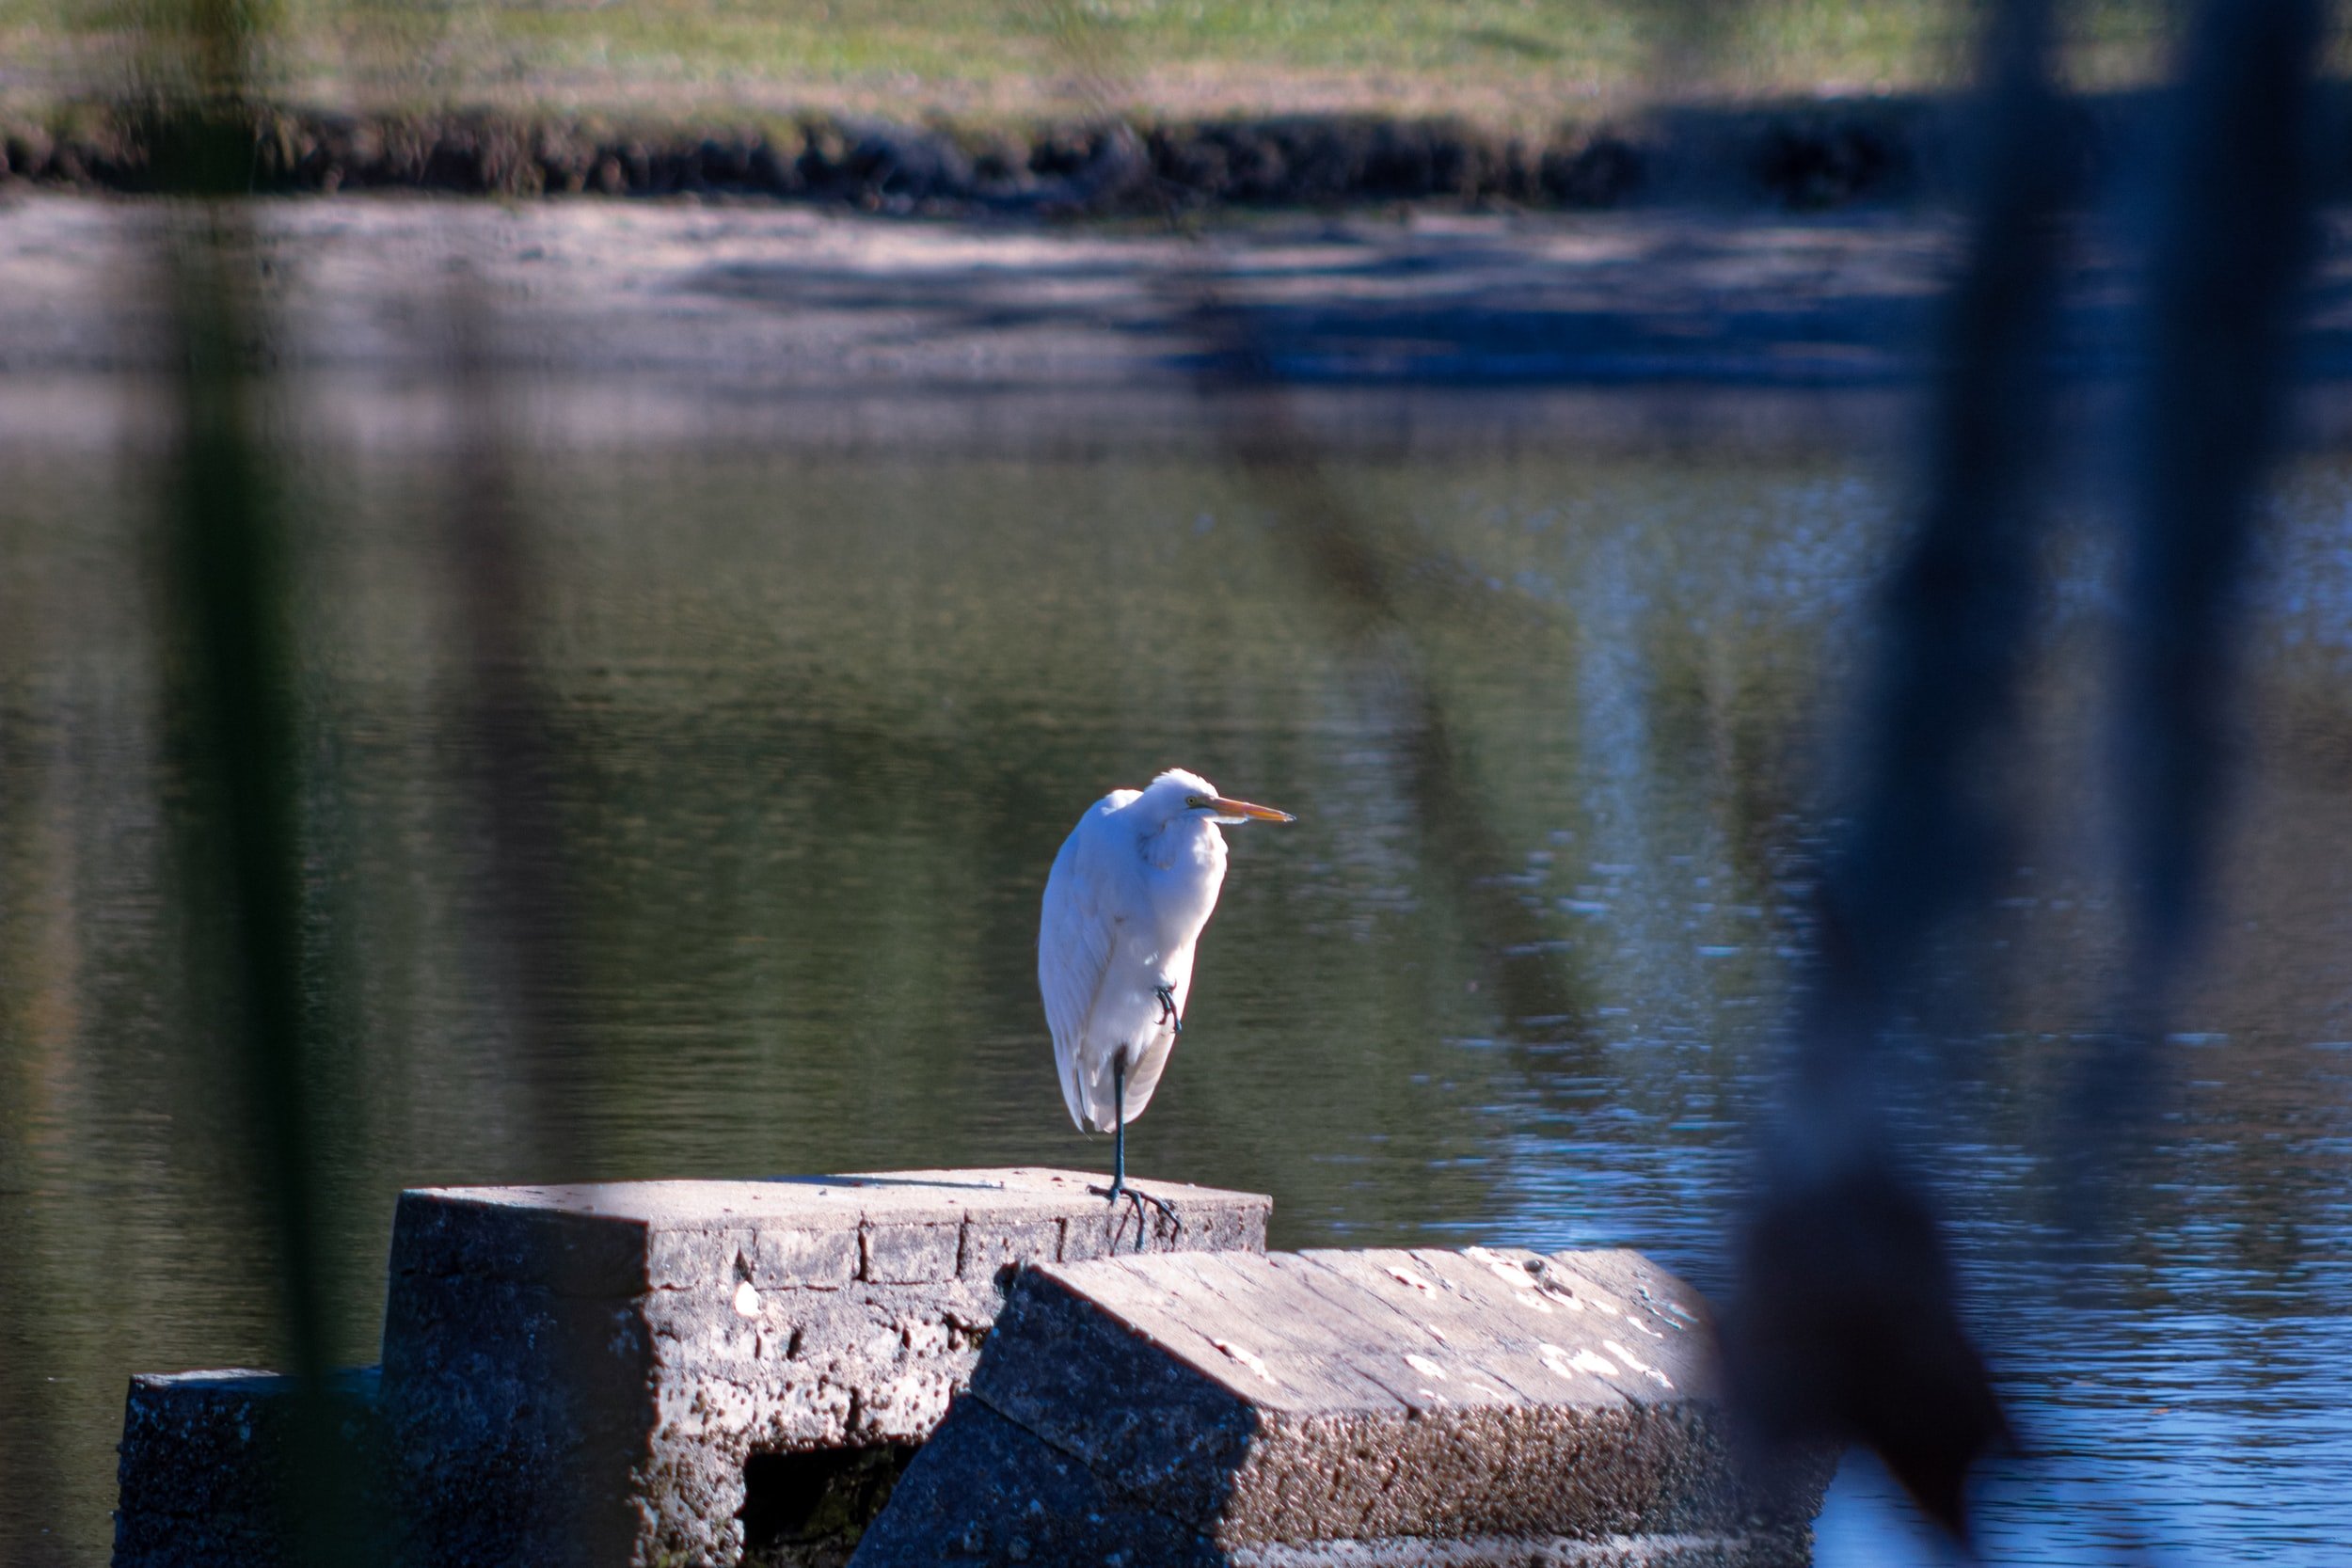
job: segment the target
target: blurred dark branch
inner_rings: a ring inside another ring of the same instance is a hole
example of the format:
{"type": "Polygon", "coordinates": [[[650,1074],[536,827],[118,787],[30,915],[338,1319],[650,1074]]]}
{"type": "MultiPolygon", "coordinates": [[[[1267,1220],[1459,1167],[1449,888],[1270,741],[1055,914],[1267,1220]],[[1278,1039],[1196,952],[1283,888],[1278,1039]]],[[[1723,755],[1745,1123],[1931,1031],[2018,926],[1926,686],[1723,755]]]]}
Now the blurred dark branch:
{"type": "MultiPolygon", "coordinates": [[[[331,1354],[326,1323],[323,1164],[314,1142],[310,1028],[302,998],[302,903],[294,680],[282,531],[264,455],[253,432],[246,362],[251,318],[233,273],[249,242],[233,209],[203,206],[172,213],[168,258],[179,342],[177,398],[183,428],[166,510],[170,531],[167,568],[185,668],[174,689],[210,862],[222,879],[223,951],[229,961],[228,1027],[276,1262],[288,1369],[297,1378],[287,1489],[289,1544],[307,1562],[351,1561],[340,1436],[326,1385],[331,1354]]],[[[215,154],[192,149],[197,167],[215,154]]]]}
{"type": "MultiPolygon", "coordinates": [[[[1875,1448],[1932,1516],[1964,1537],[1966,1473],[2005,1430],[1984,1370],[1960,1326],[1934,1215],[1885,1150],[1867,1063],[1916,982],[1931,938],[1983,904],[1993,876],[2011,862],[1997,778],[2014,751],[2018,665],[2031,613],[2038,436],[2050,415],[2039,346],[2049,331],[2058,182],[2046,4],[2013,0],[1995,16],[1989,55],[1995,88],[1970,261],[1952,301],[1952,342],[1930,457],[1928,512],[1883,606],[1880,686],[1864,732],[1864,792],[1821,888],[1821,954],[1795,1022],[1799,1074],[1759,1211],[1741,1240],[1740,1296],[1724,1333],[1736,1397],[1762,1434],[1783,1443],[1855,1438],[1875,1448]]],[[[2233,662],[2233,613],[2262,478],[2283,411],[2293,304],[2310,251],[2312,75],[2321,28],[2315,0],[2211,0],[2188,35],[2146,309],[2150,349],[2131,489],[2121,704],[2123,759],[2120,794],[2135,931],[2117,1029],[2061,1127],[2082,1168],[2095,1168],[2145,1096],[2154,1037],[2206,895],[2233,662]]]]}
{"type": "MultiPolygon", "coordinates": [[[[2124,868],[2135,928],[2113,1028],[2071,1107],[2069,1147],[2079,1173],[2100,1170],[2116,1139],[2137,1126],[2153,1085],[2154,1048],[2209,901],[2237,674],[2240,604],[2265,472],[2284,429],[2296,310],[2315,247],[2317,81],[2323,14],[2317,0],[2240,0],[2205,6],[2185,43],[2183,98],[2167,151],[2171,173],[2157,217],[2148,322],[2150,368],[2135,435],[2121,677],[2120,772],[2124,868]]],[[[2077,1204],[2090,1198],[2079,1180],[2070,1184],[2077,1204]]]]}
{"type": "Polygon", "coordinates": [[[1648,87],[1654,95],[1670,100],[1708,84],[1734,47],[1755,0],[1632,0],[1630,8],[1646,44],[1648,87]]]}
{"type": "Polygon", "coordinates": [[[1926,449],[1924,513],[1879,605],[1876,665],[1860,732],[1860,796],[1824,869],[1818,903],[1819,953],[1792,1021],[1797,1074],[1782,1128],[1768,1153],[1767,1190],[1740,1243],[1738,1301],[1724,1326],[1727,1361],[1744,1418],[1772,1445],[1859,1440],[1876,1449],[1929,1513],[1958,1536],[1967,1533],[1963,1487],[1970,1467],[2006,1431],[1983,1365],[1958,1323],[1950,1272],[1931,1212],[1886,1150],[1867,1064],[1938,931],[1981,904],[2010,844],[1999,777],[2014,752],[2021,661],[2032,617],[2039,479],[2051,404],[2044,351],[2053,321],[2064,179],[2048,150],[2061,127],[2049,66],[2054,29],[2048,0],[2008,0],[1991,14],[1984,45],[1979,152],[1968,256],[1947,307],[1945,367],[1926,449]]]}
{"type": "Polygon", "coordinates": [[[1505,1031],[1519,1038],[1590,1039],[1591,1028],[1581,989],[1564,973],[1552,929],[1502,873],[1521,862],[1497,835],[1467,769],[1441,701],[1427,675],[1412,623],[1403,608],[1389,562],[1298,426],[1286,400],[1256,369],[1262,362],[1249,340],[1247,316],[1217,300],[1213,280],[1202,277],[1193,316],[1213,360],[1234,369],[1203,376],[1203,405],[1233,465],[1275,511],[1356,658],[1387,690],[1395,735],[1406,763],[1404,775],[1426,862],[1443,869],[1484,956],[1505,1031]]]}
{"type": "Polygon", "coordinates": [[[229,1002],[225,1014],[278,1279],[287,1369],[295,1380],[280,1498],[288,1560],[321,1564],[372,1561],[381,1544],[361,1523],[355,1467],[332,1401],[326,1280],[326,1180],[317,1144],[312,1064],[323,1048],[304,1002],[297,722],[286,546],[279,498],[254,422],[256,309],[245,284],[255,248],[246,212],[233,200],[247,181],[253,149],[246,71],[257,19],[241,0],[196,0],[152,40],[165,52],[150,135],[159,190],[183,199],[158,217],[173,322],[179,437],[164,507],[167,531],[165,567],[180,667],[168,687],[191,779],[204,863],[216,873],[229,1002]]]}
{"type": "Polygon", "coordinates": [[[505,963],[512,1060],[507,1078],[524,1092],[521,1147],[509,1151],[512,1164],[542,1181],[578,1177],[595,1168],[579,1117],[567,1115],[567,1065],[585,1062],[583,1044],[564,1006],[571,898],[556,784],[559,774],[548,711],[533,679],[530,638],[536,594],[521,531],[516,474],[488,351],[497,326],[474,279],[461,273],[450,292],[451,372],[459,441],[444,540],[462,636],[464,723],[468,774],[483,813],[487,846],[481,884],[492,949],[505,963]]]}
{"type": "MultiPolygon", "coordinates": [[[[73,786],[56,751],[44,757],[34,727],[10,715],[0,726],[0,777],[17,787],[0,795],[0,863],[12,871],[0,892],[0,1297],[13,1308],[0,1314],[0,1497],[44,1500],[67,1496],[71,1476],[52,1434],[63,1429],[59,1382],[50,1371],[54,1347],[35,1301],[55,1277],[56,1257],[31,1196],[40,1190],[42,1159],[36,1148],[47,1096],[42,1091],[51,1051],[63,1047],[56,1022],[85,978],[78,972],[80,932],[73,927],[72,849],[55,816],[56,800],[73,786]]],[[[0,1560],[28,1568],[65,1568],[73,1554],[38,1502],[0,1513],[0,1560]]],[[[28,669],[40,642],[34,596],[0,588],[0,669],[28,669]]]]}
{"type": "MultiPolygon", "coordinates": [[[[1181,280],[1177,312],[1193,325],[1201,409],[1237,471],[1277,514],[1362,670],[1384,686],[1425,863],[1443,868],[1488,967],[1491,997],[1514,1037],[1538,1032],[1548,1040],[1593,1038],[1582,990],[1566,973],[1552,931],[1502,874],[1519,863],[1493,830],[1429,678],[1391,562],[1328,471],[1269,367],[1248,314],[1221,290],[1205,260],[1181,280]]],[[[1115,71],[1113,50],[1097,24],[1066,0],[1045,0],[1053,30],[1071,65],[1075,87],[1104,123],[1124,124],[1120,106],[1133,96],[1115,71]]],[[[1156,188],[1163,224],[1199,243],[1166,191],[1156,188]]]]}
{"type": "MultiPolygon", "coordinates": [[[[1947,921],[1980,905],[2013,844],[2000,774],[2013,754],[2020,680],[2034,609],[2035,551],[2044,515],[2037,495],[2051,413],[2050,372],[2043,355],[2053,328],[2065,178],[2046,150],[2063,125],[2046,63],[2052,41],[2048,0],[2010,0],[1994,13],[1985,52],[1987,80],[1970,249],[1947,308],[1942,377],[1926,439],[1923,515],[1877,606],[1878,642],[1861,733],[1860,791],[1846,830],[1827,861],[1819,896],[1820,958],[1795,1026],[1808,1115],[1849,1095],[1858,1062],[1889,1021],[1931,939],[1947,921]]],[[[1800,1139],[1804,1149],[1840,1162],[1855,1151],[1848,1141],[1822,1146],[1817,1126],[1800,1139]]]]}
{"type": "Polygon", "coordinates": [[[1041,29],[1048,34],[1066,69],[1063,86],[1082,103],[1090,117],[1104,124],[1125,122],[1122,105],[1133,98],[1127,87],[1131,73],[1127,51],[1104,22],[1073,0],[1028,0],[1024,8],[1032,12],[1041,29]]]}

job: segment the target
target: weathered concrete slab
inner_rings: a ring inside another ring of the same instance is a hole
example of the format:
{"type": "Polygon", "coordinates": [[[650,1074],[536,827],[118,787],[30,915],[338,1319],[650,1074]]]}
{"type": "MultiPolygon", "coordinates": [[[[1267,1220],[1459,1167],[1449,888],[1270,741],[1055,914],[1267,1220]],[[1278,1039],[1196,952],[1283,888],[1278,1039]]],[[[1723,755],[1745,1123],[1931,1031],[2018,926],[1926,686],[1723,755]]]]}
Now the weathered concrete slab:
{"type": "Polygon", "coordinates": [[[1086,1560],[1116,1550],[1128,1568],[1217,1563],[1640,1563],[1775,1565],[1806,1562],[1829,1462],[1761,1487],[1736,1472],[1713,1397],[1707,1308],[1688,1287],[1634,1254],[1468,1250],[1123,1258],[1040,1267],[1023,1274],[962,1399],[905,1476],[854,1559],[858,1568],[1086,1560]]]}
{"type": "MultiPolygon", "coordinates": [[[[119,1489],[113,1559],[114,1568],[269,1568],[284,1560],[278,1502],[293,1429],[294,1379],[267,1372],[234,1369],[133,1377],[128,1394],[119,1465],[119,1489]]],[[[381,1448],[376,1422],[377,1373],[371,1369],[338,1374],[331,1394],[342,1434],[363,1467],[381,1448]]]]}
{"type": "Polygon", "coordinates": [[[1666,1535],[1581,1540],[1566,1537],[1527,1538],[1404,1539],[1235,1548],[1229,1559],[1238,1568],[1772,1568],[1786,1560],[1763,1548],[1751,1537],[1666,1535]]]}
{"type": "Polygon", "coordinates": [[[915,1445],[930,1434],[969,1376],[1013,1264],[1073,1262],[1134,1249],[1262,1249],[1270,1200],[1261,1196],[1153,1183],[1174,1218],[1105,1203],[1082,1172],[1009,1169],[903,1172],[747,1182],[671,1181],[558,1188],[437,1189],[404,1194],[396,1218],[384,1342],[384,1401],[401,1459],[405,1513],[436,1568],[480,1564],[703,1563],[839,1561],[915,1445]]]}

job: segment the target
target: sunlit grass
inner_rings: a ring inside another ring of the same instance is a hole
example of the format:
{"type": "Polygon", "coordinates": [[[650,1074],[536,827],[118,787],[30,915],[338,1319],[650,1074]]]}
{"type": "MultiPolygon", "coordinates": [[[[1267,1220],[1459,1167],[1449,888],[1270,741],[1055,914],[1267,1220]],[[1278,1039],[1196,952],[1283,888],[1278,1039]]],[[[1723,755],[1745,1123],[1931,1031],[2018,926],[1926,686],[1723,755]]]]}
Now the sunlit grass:
{"type": "MultiPolygon", "coordinates": [[[[474,5],[419,0],[281,0],[255,66],[273,91],[310,101],[373,103],[479,102],[839,110],[1014,119],[1104,103],[1162,114],[1332,110],[1451,112],[1488,120],[1546,119],[1633,98],[1898,90],[1949,83],[1964,67],[1975,0],[1891,0],[1876,5],[1799,0],[1308,0],[1274,5],[1227,0],[532,0],[474,5]]],[[[15,93],[64,98],[113,91],[126,76],[142,0],[0,0],[0,77],[15,93]]],[[[2168,0],[2104,0],[2075,8],[2068,68],[2078,80],[2102,85],[2145,79],[2160,61],[2168,0]]]]}

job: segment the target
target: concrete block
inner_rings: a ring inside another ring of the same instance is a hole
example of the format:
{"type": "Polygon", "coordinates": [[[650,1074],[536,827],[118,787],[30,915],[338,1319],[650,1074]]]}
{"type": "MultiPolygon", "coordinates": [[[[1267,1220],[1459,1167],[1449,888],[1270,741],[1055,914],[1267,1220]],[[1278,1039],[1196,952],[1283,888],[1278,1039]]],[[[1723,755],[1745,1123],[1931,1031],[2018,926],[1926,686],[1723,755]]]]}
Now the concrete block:
{"type": "Polygon", "coordinates": [[[646,1182],[572,1187],[422,1190],[403,1195],[396,1216],[384,1345],[384,1405],[400,1458],[404,1509],[435,1567],[840,1562],[914,1449],[941,1422],[995,1320],[1011,1265],[1146,1249],[1224,1247],[1262,1251],[1270,1200],[1255,1195],[1152,1183],[1175,1212],[1139,1229],[1132,1206],[1106,1204],[1083,1173],[1012,1169],[903,1172],[749,1182],[646,1182]]]}
{"type": "Polygon", "coordinates": [[[967,1280],[994,1280],[1010,1267],[1057,1261],[1062,1258],[1065,1222],[1057,1217],[1005,1223],[965,1237],[963,1254],[959,1262],[957,1277],[967,1280]]]}
{"type": "Polygon", "coordinates": [[[921,1283],[955,1277],[962,1226],[951,1220],[944,1223],[870,1224],[862,1232],[863,1259],[858,1277],[867,1282],[889,1284],[921,1283]]]}
{"type": "Polygon", "coordinates": [[[1828,1455],[1763,1484],[1733,1465],[1714,1394],[1707,1308],[1688,1287],[1633,1253],[1563,1254],[1475,1250],[1179,1254],[1043,1265],[1020,1275],[963,1396],[912,1465],[857,1551],[856,1568],[1091,1560],[1117,1552],[1127,1568],[1218,1563],[1618,1563],[1780,1565],[1809,1561],[1811,1526],[1833,1464],[1828,1455]]]}
{"type": "MultiPolygon", "coordinates": [[[[280,1531],[279,1490],[286,1477],[294,1380],[280,1375],[241,1369],[134,1376],[128,1392],[119,1466],[119,1494],[113,1562],[116,1568],[270,1568],[287,1559],[280,1531]]],[[[376,1421],[377,1376],[373,1369],[339,1374],[331,1391],[340,1432],[360,1474],[372,1474],[382,1451],[376,1421]]]]}
{"type": "Polygon", "coordinates": [[[854,1230],[809,1231],[787,1229],[756,1230],[751,1254],[752,1282],[762,1290],[786,1288],[818,1290],[839,1289],[859,1276],[862,1255],[861,1238],[854,1230]]]}
{"type": "Polygon", "coordinates": [[[1235,1548],[1226,1560],[1240,1568],[1781,1568],[1788,1560],[1753,1536],[1653,1535],[1583,1540],[1567,1537],[1483,1537],[1450,1540],[1406,1538],[1235,1548]]]}

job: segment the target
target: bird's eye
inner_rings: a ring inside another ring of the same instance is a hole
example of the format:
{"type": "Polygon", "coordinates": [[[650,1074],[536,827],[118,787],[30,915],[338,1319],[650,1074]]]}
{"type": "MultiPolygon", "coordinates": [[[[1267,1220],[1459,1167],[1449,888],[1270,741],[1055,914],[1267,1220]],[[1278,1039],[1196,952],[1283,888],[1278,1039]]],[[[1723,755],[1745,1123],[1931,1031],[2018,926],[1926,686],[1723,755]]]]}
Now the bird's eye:
{"type": "Polygon", "coordinates": [[[1186,797],[1186,809],[1200,809],[1205,802],[1196,795],[1186,797]]]}

